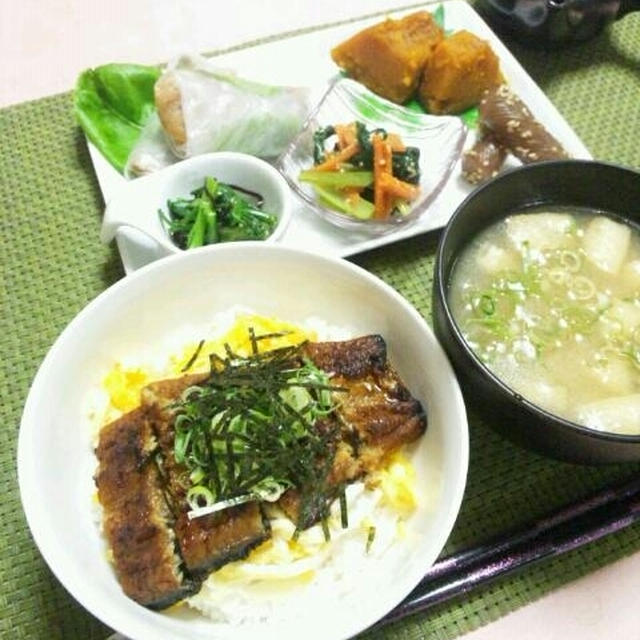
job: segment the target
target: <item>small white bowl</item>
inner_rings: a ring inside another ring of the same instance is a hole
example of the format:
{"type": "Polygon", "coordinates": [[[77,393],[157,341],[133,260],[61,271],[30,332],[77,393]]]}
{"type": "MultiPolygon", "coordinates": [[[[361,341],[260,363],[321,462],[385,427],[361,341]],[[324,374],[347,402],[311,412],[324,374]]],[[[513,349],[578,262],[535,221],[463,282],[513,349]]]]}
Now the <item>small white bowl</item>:
{"type": "Polygon", "coordinates": [[[114,284],[83,309],[58,338],[41,365],[30,390],[21,423],[18,452],[18,476],[23,507],[36,544],[58,579],[82,605],[112,628],[134,640],[166,638],[177,640],[248,640],[258,637],[297,640],[303,624],[305,638],[347,638],[370,626],[409,594],[442,550],[454,524],[464,492],[468,461],[468,434],[465,410],[457,380],[443,351],[423,317],[391,287],[351,262],[262,242],[242,242],[204,247],[155,261],[114,284]],[[180,347],[207,337],[214,316],[236,305],[249,306],[257,313],[303,324],[312,318],[347,331],[353,336],[377,333],[385,338],[390,362],[427,411],[428,431],[409,452],[416,474],[417,507],[406,523],[406,534],[380,556],[361,555],[329,590],[309,585],[293,606],[285,598],[274,607],[273,616],[257,625],[212,621],[182,607],[154,613],[124,595],[107,557],[107,549],[96,519],[94,475],[97,462],[93,451],[96,426],[90,422],[88,403],[115,362],[157,362],[159,354],[175,353],[180,347]]]}
{"type": "Polygon", "coordinates": [[[166,255],[183,252],[171,239],[160,218],[159,209],[167,213],[167,200],[179,197],[188,197],[192,191],[203,186],[205,177],[212,176],[222,182],[234,185],[259,193],[264,199],[263,211],[277,215],[278,221],[273,233],[264,241],[275,242],[282,236],[291,218],[291,196],[287,183],[276,169],[263,160],[246,154],[231,152],[219,152],[197,156],[177,163],[156,173],[127,182],[107,204],[104,214],[100,237],[103,242],[108,243],[121,231],[127,228],[141,232],[155,241],[166,255]]]}

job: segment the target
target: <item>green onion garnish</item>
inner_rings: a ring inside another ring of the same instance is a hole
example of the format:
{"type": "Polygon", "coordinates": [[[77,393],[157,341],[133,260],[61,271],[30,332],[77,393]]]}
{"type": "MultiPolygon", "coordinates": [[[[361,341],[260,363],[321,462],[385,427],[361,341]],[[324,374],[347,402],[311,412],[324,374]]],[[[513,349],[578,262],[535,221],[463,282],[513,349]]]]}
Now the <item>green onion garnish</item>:
{"type": "Polygon", "coordinates": [[[295,488],[301,495],[300,522],[306,522],[314,513],[326,522],[329,504],[336,496],[335,489],[329,491],[326,480],[332,467],[339,426],[328,418],[335,408],[333,393],[345,390],[330,384],[329,376],[305,357],[302,345],[285,347],[259,353],[258,343],[268,336],[257,336],[251,331],[252,356],[244,357],[233,353],[229,345],[225,346],[226,357],[210,356],[210,374],[203,382],[187,389],[172,407],[175,413],[174,457],[199,484],[189,489],[190,506],[199,516],[237,503],[233,500],[276,500],[287,488],[295,488]],[[315,426],[319,419],[324,419],[322,429],[315,426]]]}
{"type": "Polygon", "coordinates": [[[495,303],[493,298],[490,295],[484,294],[480,297],[479,304],[480,308],[485,315],[490,316],[494,314],[495,310],[495,303]]]}

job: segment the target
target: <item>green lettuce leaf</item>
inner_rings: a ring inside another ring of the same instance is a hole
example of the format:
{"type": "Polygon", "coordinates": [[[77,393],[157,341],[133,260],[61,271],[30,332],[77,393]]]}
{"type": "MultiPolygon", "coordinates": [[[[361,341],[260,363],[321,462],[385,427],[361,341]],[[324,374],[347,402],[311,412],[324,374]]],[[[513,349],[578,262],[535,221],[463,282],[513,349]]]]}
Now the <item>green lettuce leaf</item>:
{"type": "Polygon", "coordinates": [[[113,63],[86,70],[80,75],[77,81],[74,94],[74,109],[77,120],[86,135],[116,169],[122,172],[130,152],[134,146],[148,117],[155,111],[153,87],[161,72],[160,67],[131,64],[117,64],[113,63]]]}

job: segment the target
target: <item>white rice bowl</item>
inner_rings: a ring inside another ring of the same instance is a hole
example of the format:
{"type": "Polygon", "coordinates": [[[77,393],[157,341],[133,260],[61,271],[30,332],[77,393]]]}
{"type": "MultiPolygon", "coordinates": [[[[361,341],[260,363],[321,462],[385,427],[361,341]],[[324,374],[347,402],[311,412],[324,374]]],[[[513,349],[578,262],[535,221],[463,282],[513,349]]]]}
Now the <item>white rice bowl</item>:
{"type": "Polygon", "coordinates": [[[86,608],[105,623],[133,640],[164,637],[181,639],[279,637],[349,638],[372,624],[407,596],[440,553],[454,524],[464,490],[468,460],[468,437],[465,411],[457,381],[442,350],[423,318],[396,292],[369,273],[345,261],[260,243],[238,243],[204,248],[155,262],[117,283],[89,304],[66,328],[47,355],[33,383],[23,415],[18,450],[18,467],[21,496],[31,531],[47,563],[70,593],[86,608]],[[418,505],[406,522],[406,535],[399,539],[381,521],[371,553],[365,554],[361,538],[354,541],[348,532],[313,579],[294,592],[276,589],[265,597],[267,615],[252,615],[241,592],[232,616],[214,620],[187,606],[154,613],[124,596],[108,560],[106,544],[95,521],[94,430],[87,414],[104,375],[116,361],[152,362],[172,346],[198,341],[211,318],[241,304],[258,313],[304,326],[311,318],[328,329],[345,331],[344,337],[378,333],[385,337],[390,360],[413,394],[426,406],[429,424],[426,435],[411,450],[418,505]]]}

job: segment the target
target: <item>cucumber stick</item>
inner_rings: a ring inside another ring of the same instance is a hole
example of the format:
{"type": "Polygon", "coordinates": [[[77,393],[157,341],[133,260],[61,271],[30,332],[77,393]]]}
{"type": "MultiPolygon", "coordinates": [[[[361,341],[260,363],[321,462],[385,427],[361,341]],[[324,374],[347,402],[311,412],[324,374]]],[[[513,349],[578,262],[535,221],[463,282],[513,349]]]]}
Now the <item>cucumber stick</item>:
{"type": "Polygon", "coordinates": [[[337,189],[341,189],[353,187],[358,188],[364,188],[373,184],[373,171],[319,171],[310,169],[300,172],[299,177],[300,181],[309,183],[315,185],[337,189]]]}
{"type": "Polygon", "coordinates": [[[372,218],[374,211],[374,204],[360,197],[354,202],[341,193],[339,190],[314,184],[313,187],[321,203],[332,209],[345,213],[359,219],[368,219],[372,218]]]}

